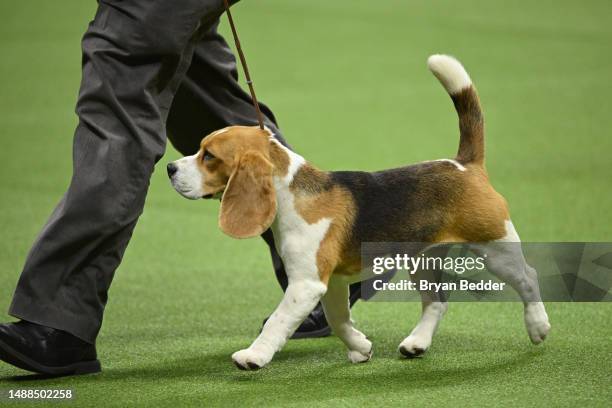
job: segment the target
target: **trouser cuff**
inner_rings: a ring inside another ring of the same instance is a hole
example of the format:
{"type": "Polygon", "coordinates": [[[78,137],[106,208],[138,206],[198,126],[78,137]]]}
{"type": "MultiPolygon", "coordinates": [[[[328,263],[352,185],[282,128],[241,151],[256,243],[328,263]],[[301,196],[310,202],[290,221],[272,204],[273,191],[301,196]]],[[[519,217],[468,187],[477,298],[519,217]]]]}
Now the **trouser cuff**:
{"type": "Polygon", "coordinates": [[[18,293],[16,292],[9,310],[9,314],[14,317],[31,322],[67,332],[91,344],[95,344],[95,340],[100,329],[99,325],[94,323],[89,319],[84,319],[71,313],[59,309],[53,305],[45,304],[18,293]]]}

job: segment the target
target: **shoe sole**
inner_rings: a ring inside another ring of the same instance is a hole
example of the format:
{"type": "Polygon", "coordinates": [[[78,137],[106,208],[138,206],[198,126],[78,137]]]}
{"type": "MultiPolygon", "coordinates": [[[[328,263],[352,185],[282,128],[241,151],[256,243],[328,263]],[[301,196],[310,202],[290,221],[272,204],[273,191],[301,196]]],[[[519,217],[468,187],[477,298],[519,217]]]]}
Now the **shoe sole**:
{"type": "Polygon", "coordinates": [[[291,337],[291,339],[296,339],[317,338],[326,337],[330,335],[331,333],[331,328],[328,326],[325,327],[314,331],[304,332],[295,332],[291,337]]]}
{"type": "Polygon", "coordinates": [[[0,340],[0,359],[12,365],[27,371],[53,376],[78,375],[91,374],[96,373],[101,371],[101,365],[99,360],[94,360],[81,362],[65,366],[45,366],[16,351],[0,340]]]}

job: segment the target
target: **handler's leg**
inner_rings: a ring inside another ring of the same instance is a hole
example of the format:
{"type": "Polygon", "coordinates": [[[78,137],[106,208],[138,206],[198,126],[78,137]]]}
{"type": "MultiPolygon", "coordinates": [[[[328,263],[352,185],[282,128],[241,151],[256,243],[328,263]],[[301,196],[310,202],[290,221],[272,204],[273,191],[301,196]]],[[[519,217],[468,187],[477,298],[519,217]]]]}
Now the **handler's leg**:
{"type": "Polygon", "coordinates": [[[7,360],[6,354],[17,348],[40,347],[29,352],[41,362],[40,367],[22,363],[23,368],[56,374],[46,367],[62,365],[62,361],[50,360],[49,341],[33,345],[18,340],[27,334],[52,338],[77,336],[66,355],[78,361],[95,359],[95,349],[80,344],[94,343],[101,325],[109,287],[143,207],[153,167],[165,150],[165,121],[174,95],[188,67],[199,33],[215,21],[223,10],[221,0],[143,0],[127,2],[112,0],[99,0],[99,8],[83,39],[83,77],[76,111],[80,120],[74,137],[73,176],[68,190],[38,237],[28,257],[11,305],[10,314],[27,322],[16,325],[1,325],[0,330],[0,358],[7,360]],[[55,332],[34,333],[32,322],[55,332]],[[84,349],[87,355],[78,355],[84,349]]]}
{"type": "MultiPolygon", "coordinates": [[[[218,21],[204,36],[196,47],[190,67],[176,94],[168,116],[167,127],[169,140],[178,151],[184,155],[190,155],[197,152],[202,138],[213,131],[230,125],[241,124],[257,124],[257,117],[250,96],[238,83],[238,71],[235,57],[224,38],[217,31],[218,21]]],[[[294,333],[293,338],[323,337],[331,333],[320,304],[319,304],[294,333]]],[[[262,236],[269,247],[277,279],[283,290],[287,289],[287,278],[283,263],[275,248],[272,233],[269,229],[262,236]]],[[[287,145],[271,110],[260,102],[260,108],[264,115],[265,123],[282,143],[287,145]]],[[[356,294],[361,292],[357,289],[356,294]]]]}

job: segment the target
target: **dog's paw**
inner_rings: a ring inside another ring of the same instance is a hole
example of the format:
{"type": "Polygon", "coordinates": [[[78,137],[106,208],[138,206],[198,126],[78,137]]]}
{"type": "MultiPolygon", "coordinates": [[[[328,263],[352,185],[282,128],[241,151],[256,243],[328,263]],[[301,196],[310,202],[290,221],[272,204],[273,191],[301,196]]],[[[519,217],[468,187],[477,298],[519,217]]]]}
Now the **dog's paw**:
{"type": "Polygon", "coordinates": [[[271,359],[263,353],[248,348],[236,352],[232,355],[232,359],[234,363],[239,369],[244,370],[257,370],[265,366],[271,359]]]}
{"type": "Polygon", "coordinates": [[[348,350],[348,359],[353,363],[362,363],[366,362],[370,360],[372,356],[372,343],[368,340],[364,338],[363,343],[359,350],[348,350]]]}
{"type": "Polygon", "coordinates": [[[402,355],[408,358],[413,358],[418,357],[424,354],[431,345],[431,338],[427,338],[422,336],[411,334],[399,344],[398,350],[402,355]]]}
{"type": "Polygon", "coordinates": [[[531,341],[534,344],[539,344],[544,341],[551,328],[543,303],[539,302],[535,303],[529,303],[525,308],[524,314],[525,324],[527,330],[531,341]]]}

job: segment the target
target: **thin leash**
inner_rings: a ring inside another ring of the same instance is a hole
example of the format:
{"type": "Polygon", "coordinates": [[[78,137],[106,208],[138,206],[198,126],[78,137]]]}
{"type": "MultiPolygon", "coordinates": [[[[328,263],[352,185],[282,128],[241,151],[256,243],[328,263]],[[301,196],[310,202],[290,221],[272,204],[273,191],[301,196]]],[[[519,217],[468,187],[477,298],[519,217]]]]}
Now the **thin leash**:
{"type": "Polygon", "coordinates": [[[235,26],[230,10],[230,8],[228,0],[224,0],[225,9],[232,32],[234,40],[244,72],[245,76],[246,82],[249,88],[253,104],[257,113],[258,122],[261,130],[264,130],[264,123],[263,116],[258,103],[255,92],[253,82],[250,76],[247,64],[235,26]]]}

